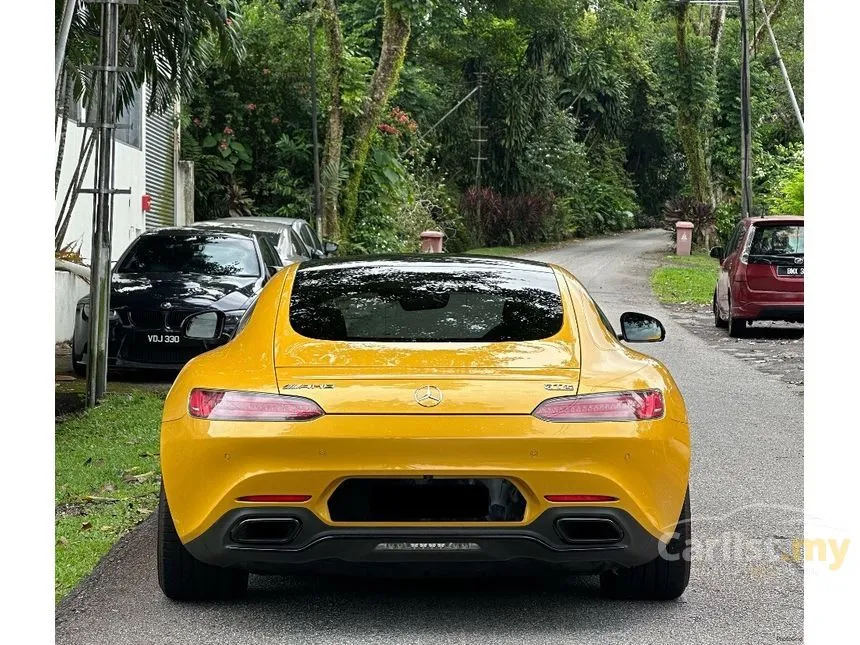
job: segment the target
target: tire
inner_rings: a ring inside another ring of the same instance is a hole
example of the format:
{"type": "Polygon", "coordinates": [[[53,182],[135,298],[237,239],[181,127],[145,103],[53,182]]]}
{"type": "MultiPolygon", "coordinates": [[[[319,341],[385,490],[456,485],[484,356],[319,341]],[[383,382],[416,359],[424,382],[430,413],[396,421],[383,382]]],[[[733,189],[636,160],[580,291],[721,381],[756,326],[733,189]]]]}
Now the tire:
{"type": "Polygon", "coordinates": [[[728,323],[721,318],[717,301],[717,294],[715,290],[712,305],[715,327],[720,328],[726,328],[728,323]]]}
{"type": "Polygon", "coordinates": [[[248,571],[218,567],[198,561],[189,553],[179,539],[175,529],[162,484],[158,514],[157,562],[159,585],[165,595],[172,600],[184,601],[220,599],[230,599],[243,596],[247,592],[248,580],[248,571]]]}
{"type": "Polygon", "coordinates": [[[86,365],[82,363],[75,361],[73,352],[72,357],[72,369],[74,374],[79,378],[86,378],[86,365]]]}
{"type": "Polygon", "coordinates": [[[679,556],[672,560],[659,556],[646,564],[602,573],[600,577],[601,592],[611,598],[623,600],[658,600],[662,601],[676,599],[683,594],[689,582],[691,566],[690,558],[680,556],[688,546],[691,534],[690,519],[691,518],[689,492],[688,487],[675,535],[665,548],[665,553],[679,556]]]}
{"type": "Polygon", "coordinates": [[[72,342],[71,353],[71,361],[73,373],[79,378],[86,378],[86,365],[81,362],[76,361],[76,350],[73,336],[72,342]]]}
{"type": "Polygon", "coordinates": [[[732,315],[731,299],[729,299],[728,316],[727,324],[729,336],[735,338],[740,338],[746,336],[747,324],[747,319],[737,318],[732,315]]]}

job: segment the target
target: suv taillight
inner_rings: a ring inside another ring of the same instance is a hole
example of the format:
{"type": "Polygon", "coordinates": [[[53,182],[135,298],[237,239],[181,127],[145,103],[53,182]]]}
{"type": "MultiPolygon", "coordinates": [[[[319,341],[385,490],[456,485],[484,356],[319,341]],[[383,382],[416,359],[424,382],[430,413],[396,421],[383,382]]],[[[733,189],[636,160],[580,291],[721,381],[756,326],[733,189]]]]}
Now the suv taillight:
{"type": "Polygon", "coordinates": [[[274,394],[236,391],[192,389],[189,399],[189,412],[192,417],[213,420],[262,421],[301,421],[310,420],[321,416],[325,413],[315,401],[302,397],[274,394]]]}
{"type": "Polygon", "coordinates": [[[637,421],[658,419],[662,417],[665,410],[662,392],[658,390],[639,390],[635,391],[612,392],[552,398],[544,401],[533,411],[532,415],[544,421],[565,423],[611,421],[637,421]]]}

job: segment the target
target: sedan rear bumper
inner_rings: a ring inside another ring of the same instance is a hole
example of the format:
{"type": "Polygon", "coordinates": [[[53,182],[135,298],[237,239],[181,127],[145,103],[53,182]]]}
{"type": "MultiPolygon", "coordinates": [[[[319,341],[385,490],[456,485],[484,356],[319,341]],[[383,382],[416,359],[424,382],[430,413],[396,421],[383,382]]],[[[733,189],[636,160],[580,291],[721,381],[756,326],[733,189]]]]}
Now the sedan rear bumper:
{"type": "Polygon", "coordinates": [[[630,514],[619,508],[558,508],[548,510],[525,526],[451,527],[364,527],[326,525],[306,508],[267,507],[236,509],[225,514],[203,534],[185,545],[196,559],[218,566],[241,568],[260,573],[275,573],[302,570],[344,570],[354,566],[431,565],[437,570],[447,564],[488,568],[495,564],[536,566],[591,573],[613,568],[639,565],[660,556],[659,541],[636,522],[630,514]],[[614,532],[603,533],[603,539],[594,539],[594,535],[571,527],[571,523],[596,524],[614,527],[614,532]]]}

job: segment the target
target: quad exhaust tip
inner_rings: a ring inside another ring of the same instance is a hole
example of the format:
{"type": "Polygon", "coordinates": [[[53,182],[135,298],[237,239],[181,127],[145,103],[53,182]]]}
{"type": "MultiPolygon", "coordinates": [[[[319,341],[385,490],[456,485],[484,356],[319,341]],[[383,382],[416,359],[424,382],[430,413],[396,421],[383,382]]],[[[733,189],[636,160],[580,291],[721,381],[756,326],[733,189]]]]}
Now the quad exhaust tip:
{"type": "Polygon", "coordinates": [[[572,544],[595,546],[600,545],[610,545],[619,543],[624,538],[624,533],[620,525],[610,518],[600,517],[566,517],[557,519],[555,526],[559,536],[566,542],[572,544]]]}
{"type": "Polygon", "coordinates": [[[298,533],[300,526],[299,520],[295,518],[270,518],[261,517],[257,518],[250,518],[239,521],[232,529],[230,535],[232,541],[238,544],[259,545],[273,545],[286,544],[292,541],[298,533]]]}

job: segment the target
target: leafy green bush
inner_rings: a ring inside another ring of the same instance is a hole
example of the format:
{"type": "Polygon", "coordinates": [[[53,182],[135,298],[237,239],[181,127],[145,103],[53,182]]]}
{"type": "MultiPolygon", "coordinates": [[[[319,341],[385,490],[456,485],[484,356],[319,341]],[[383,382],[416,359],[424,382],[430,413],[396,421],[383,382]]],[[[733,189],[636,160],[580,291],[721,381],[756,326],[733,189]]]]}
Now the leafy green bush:
{"type": "Polygon", "coordinates": [[[741,218],[741,212],[739,206],[731,201],[719,205],[715,211],[716,221],[715,225],[717,237],[717,245],[725,247],[733,230],[741,218]]]}

